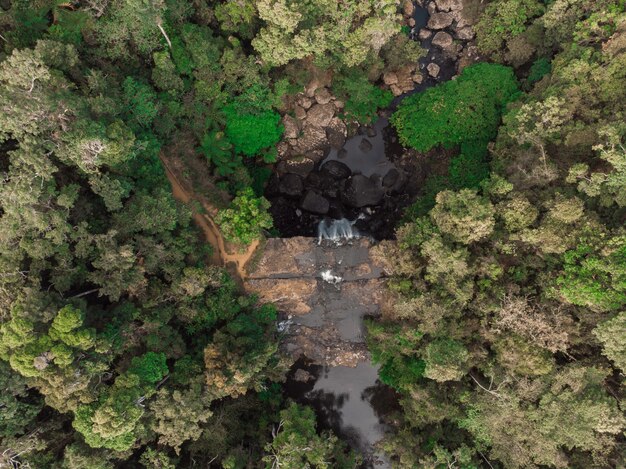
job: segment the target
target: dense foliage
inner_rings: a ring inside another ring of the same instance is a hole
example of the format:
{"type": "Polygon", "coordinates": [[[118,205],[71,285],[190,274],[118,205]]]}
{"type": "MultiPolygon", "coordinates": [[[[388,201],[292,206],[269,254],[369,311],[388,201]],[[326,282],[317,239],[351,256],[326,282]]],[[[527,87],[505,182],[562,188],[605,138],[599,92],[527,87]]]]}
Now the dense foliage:
{"type": "MultiPolygon", "coordinates": [[[[63,469],[218,467],[237,469],[256,467],[355,467],[360,458],[333,434],[316,426],[314,411],[283,399],[280,384],[290,363],[279,353],[276,309],[244,294],[225,270],[211,264],[211,248],[191,222],[192,208],[174,200],[163,163],[219,212],[215,218],[227,240],[247,245],[273,226],[262,191],[284,132],[282,117],[310,79],[322,78],[343,107],[341,119],[370,124],[391,101],[391,93],[377,84],[384,73],[412,64],[423,54],[402,30],[399,0],[85,0],[0,1],[0,466],[63,469]]],[[[463,0],[464,12],[474,11],[477,49],[487,61],[466,67],[457,78],[404,99],[391,119],[403,144],[421,159],[440,152],[450,158],[445,173],[430,176],[392,241],[379,243],[374,254],[385,264],[392,301],[381,320],[368,320],[370,350],[382,381],[399,392],[402,409],[383,445],[395,467],[587,468],[624,466],[626,342],[626,17],[624,0],[463,0]]]]}
{"type": "Polygon", "coordinates": [[[174,201],[161,161],[161,156],[208,201],[221,211],[216,218],[226,239],[246,245],[272,226],[267,201],[260,196],[283,131],[281,120],[285,101],[309,79],[301,70],[314,59],[319,67],[339,66],[375,96],[375,100],[336,73],[350,117],[367,121],[390,97],[361,76],[372,63],[383,64],[381,48],[400,31],[397,2],[338,2],[126,0],[71,2],[38,0],[0,2],[0,372],[0,466],[45,468],[186,467],[219,464],[226,468],[261,467],[294,450],[289,445],[309,445],[318,449],[307,457],[317,465],[329,458],[349,468],[354,457],[329,433],[317,434],[310,410],[284,403],[276,382],[282,380],[287,365],[277,349],[276,310],[240,293],[236,282],[210,262],[211,248],[200,241],[188,208],[174,201]],[[285,422],[272,440],[272,431],[283,418],[285,422]],[[299,62],[290,68],[274,68],[295,60],[299,62]]]}
{"type": "Polygon", "coordinates": [[[397,229],[397,242],[383,242],[376,250],[392,276],[389,286],[396,300],[381,321],[369,322],[370,344],[374,359],[381,364],[381,379],[402,393],[403,423],[384,445],[397,467],[572,467],[621,467],[625,464],[624,365],[624,319],[626,272],[624,181],[626,80],[625,15],[623,2],[495,0],[487,3],[476,30],[479,49],[494,61],[516,66],[527,94],[517,95],[510,70],[499,64],[469,66],[458,79],[404,100],[393,119],[403,142],[422,152],[434,147],[459,145],[446,177],[429,180],[430,187],[407,214],[406,223],[397,229]]]}

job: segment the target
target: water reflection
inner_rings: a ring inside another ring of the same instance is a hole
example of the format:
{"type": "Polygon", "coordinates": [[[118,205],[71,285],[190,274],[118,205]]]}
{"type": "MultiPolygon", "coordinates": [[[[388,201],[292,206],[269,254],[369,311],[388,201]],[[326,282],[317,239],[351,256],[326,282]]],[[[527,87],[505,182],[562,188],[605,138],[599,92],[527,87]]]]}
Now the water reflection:
{"type": "Polygon", "coordinates": [[[302,359],[294,366],[286,386],[287,395],[298,402],[313,407],[316,413],[320,429],[331,429],[351,446],[364,454],[366,461],[363,467],[367,468],[371,467],[384,468],[390,466],[383,456],[375,451],[375,443],[381,440],[388,429],[385,419],[398,406],[396,396],[392,389],[382,384],[378,379],[378,367],[366,362],[361,362],[354,368],[340,366],[336,367],[323,367],[318,365],[306,364],[302,359]],[[305,382],[294,380],[296,369],[304,370],[311,374],[311,379],[305,382]]]}

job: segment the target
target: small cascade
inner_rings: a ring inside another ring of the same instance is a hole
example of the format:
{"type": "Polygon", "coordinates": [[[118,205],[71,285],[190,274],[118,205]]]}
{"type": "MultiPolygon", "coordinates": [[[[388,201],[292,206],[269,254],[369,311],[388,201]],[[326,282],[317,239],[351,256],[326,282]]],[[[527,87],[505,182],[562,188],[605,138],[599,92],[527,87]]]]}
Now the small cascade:
{"type": "Polygon", "coordinates": [[[362,215],[355,220],[351,221],[345,218],[339,219],[325,219],[320,222],[318,226],[318,236],[319,242],[325,239],[330,240],[334,242],[338,242],[342,240],[347,240],[360,237],[361,235],[355,225],[356,221],[362,218],[362,215]]]}

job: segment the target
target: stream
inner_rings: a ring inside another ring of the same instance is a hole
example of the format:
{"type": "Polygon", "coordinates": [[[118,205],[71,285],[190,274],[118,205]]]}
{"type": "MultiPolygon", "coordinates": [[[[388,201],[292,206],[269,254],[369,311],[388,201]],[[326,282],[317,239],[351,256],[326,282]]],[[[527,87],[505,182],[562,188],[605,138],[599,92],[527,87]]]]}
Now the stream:
{"type": "MultiPolygon", "coordinates": [[[[389,116],[406,96],[420,92],[440,82],[451,79],[456,73],[456,62],[432,43],[432,35],[420,42],[428,53],[419,60],[418,68],[424,71],[429,63],[437,64],[440,70],[436,79],[425,72],[423,81],[415,86],[414,90],[396,97],[388,109],[381,111],[378,120],[372,126],[362,127],[339,148],[330,148],[308,176],[302,178],[305,190],[314,191],[317,199],[310,202],[326,204],[325,212],[311,204],[311,210],[307,210],[302,198],[278,195],[278,178],[274,189],[266,194],[276,208],[275,224],[283,237],[299,236],[316,237],[326,246],[351,244],[358,236],[376,240],[393,238],[395,225],[405,209],[416,196],[420,180],[403,161],[403,150],[393,129],[389,124],[389,116]]],[[[388,431],[392,413],[400,410],[397,393],[378,379],[378,366],[362,358],[355,367],[319,365],[302,356],[293,366],[284,389],[285,396],[315,409],[320,429],[333,431],[364,456],[363,468],[389,468],[392,464],[376,446],[388,431]]],[[[290,327],[318,327],[330,318],[344,343],[354,342],[365,348],[365,331],[364,318],[375,305],[363,296],[358,301],[350,297],[360,280],[344,283],[335,273],[342,270],[341,259],[335,259],[336,265],[318,266],[318,296],[327,295],[323,308],[314,308],[306,315],[289,316],[290,327]]],[[[415,24],[409,35],[416,40],[420,29],[426,27],[430,17],[427,7],[416,6],[413,15],[415,24]]],[[[289,174],[281,176],[280,184],[286,184],[297,178],[289,174]]]]}

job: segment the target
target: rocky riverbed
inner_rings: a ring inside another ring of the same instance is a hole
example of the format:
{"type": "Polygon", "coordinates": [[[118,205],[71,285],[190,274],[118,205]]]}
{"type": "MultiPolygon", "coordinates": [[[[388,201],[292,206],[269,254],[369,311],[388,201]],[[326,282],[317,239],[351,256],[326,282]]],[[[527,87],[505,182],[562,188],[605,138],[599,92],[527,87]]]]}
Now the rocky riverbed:
{"type": "Polygon", "coordinates": [[[417,63],[383,73],[381,84],[391,90],[396,97],[390,109],[381,111],[379,119],[371,126],[359,126],[341,119],[344,103],[331,94],[330,76],[326,74],[315,76],[293,102],[289,111],[282,117],[285,130],[283,141],[278,145],[279,161],[267,186],[265,195],[272,203],[271,211],[275,225],[282,236],[315,236],[319,222],[325,218],[336,219],[346,218],[357,221],[357,228],[377,239],[393,238],[393,229],[406,208],[419,193],[419,184],[424,178],[424,171],[429,165],[405,150],[398,144],[395,132],[388,124],[387,118],[402,98],[408,94],[422,91],[438,82],[450,79],[463,68],[478,58],[473,41],[474,34],[468,20],[464,15],[462,0],[424,0],[416,3],[405,2],[403,10],[407,26],[411,28],[410,36],[421,43],[426,53],[417,63]]]}

